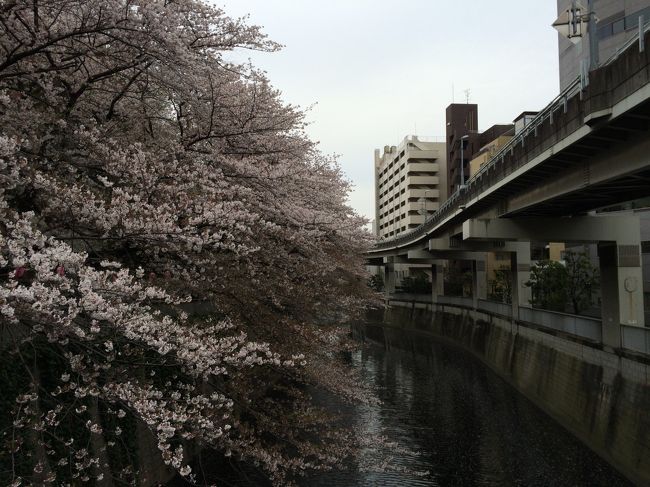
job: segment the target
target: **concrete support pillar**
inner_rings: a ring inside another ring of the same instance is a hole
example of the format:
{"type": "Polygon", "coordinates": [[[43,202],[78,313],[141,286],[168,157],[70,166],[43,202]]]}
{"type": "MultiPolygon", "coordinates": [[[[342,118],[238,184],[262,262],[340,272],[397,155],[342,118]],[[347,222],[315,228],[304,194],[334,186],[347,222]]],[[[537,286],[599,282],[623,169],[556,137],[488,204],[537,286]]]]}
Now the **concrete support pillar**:
{"type": "Polygon", "coordinates": [[[437,296],[445,296],[444,279],[444,265],[443,261],[436,261],[436,271],[437,275],[436,284],[437,291],[436,292],[437,296]]]}
{"type": "Polygon", "coordinates": [[[602,305],[601,303],[603,344],[616,348],[621,347],[621,324],[633,326],[644,326],[643,280],[641,262],[640,238],[631,244],[615,243],[602,243],[598,245],[598,253],[600,265],[602,305]]]}
{"type": "Polygon", "coordinates": [[[392,262],[386,262],[384,265],[384,287],[387,300],[390,296],[390,295],[395,293],[396,280],[395,267],[392,262]]]}
{"type": "Polygon", "coordinates": [[[439,276],[438,271],[438,267],[436,262],[431,263],[431,273],[432,299],[432,303],[436,304],[438,295],[438,285],[437,283],[438,279],[442,279],[442,276],[439,276]]]}
{"type": "Polygon", "coordinates": [[[475,262],[475,270],[476,268],[475,277],[476,282],[475,287],[477,291],[477,299],[487,299],[487,254],[483,253],[481,258],[477,259],[475,262]]]}
{"type": "Polygon", "coordinates": [[[530,242],[514,242],[509,244],[516,249],[510,253],[511,259],[511,274],[512,303],[513,319],[519,319],[519,308],[524,307],[530,308],[531,292],[530,288],[524,284],[530,279],[530,268],[531,264],[530,251],[530,242]]]}
{"type": "Polygon", "coordinates": [[[601,282],[601,309],[603,344],[619,349],[621,345],[620,320],[620,316],[618,292],[619,285],[618,278],[618,271],[616,245],[612,244],[598,244],[598,252],[601,282]]]}
{"type": "Polygon", "coordinates": [[[486,267],[486,254],[480,254],[480,257],[472,259],[472,293],[473,307],[478,310],[478,299],[487,299],[487,290],[486,267]]]}
{"type": "Polygon", "coordinates": [[[477,282],[477,271],[476,260],[471,260],[471,272],[472,276],[471,283],[471,289],[470,289],[472,301],[472,305],[474,309],[477,309],[478,305],[477,282]]]}
{"type": "Polygon", "coordinates": [[[512,316],[515,320],[519,318],[519,288],[518,284],[517,261],[517,253],[513,251],[510,255],[510,266],[511,270],[510,275],[511,298],[512,316]]]}

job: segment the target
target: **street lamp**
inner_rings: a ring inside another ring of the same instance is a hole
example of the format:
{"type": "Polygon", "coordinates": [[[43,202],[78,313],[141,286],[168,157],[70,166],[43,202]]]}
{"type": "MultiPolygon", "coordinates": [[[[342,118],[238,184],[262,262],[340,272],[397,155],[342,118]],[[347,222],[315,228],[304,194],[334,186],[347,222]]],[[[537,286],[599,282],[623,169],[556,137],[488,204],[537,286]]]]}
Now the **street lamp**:
{"type": "Polygon", "coordinates": [[[464,168],[464,157],[463,153],[464,149],[464,140],[468,140],[469,139],[469,135],[465,135],[460,138],[460,167],[461,171],[460,180],[460,185],[459,189],[463,189],[465,187],[464,168]]]}

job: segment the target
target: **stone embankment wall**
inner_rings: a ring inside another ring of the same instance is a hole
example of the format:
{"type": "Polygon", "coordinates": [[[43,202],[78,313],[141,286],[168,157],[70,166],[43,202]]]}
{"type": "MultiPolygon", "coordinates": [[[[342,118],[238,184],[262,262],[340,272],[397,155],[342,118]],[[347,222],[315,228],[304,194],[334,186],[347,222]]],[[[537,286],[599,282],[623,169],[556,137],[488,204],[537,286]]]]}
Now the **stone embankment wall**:
{"type": "Polygon", "coordinates": [[[606,351],[596,344],[574,341],[481,312],[447,306],[431,309],[418,309],[413,303],[399,303],[405,305],[372,311],[368,322],[355,328],[363,337],[384,343],[388,348],[399,348],[425,354],[430,350],[426,336],[464,348],[483,362],[637,485],[650,486],[650,361],[644,356],[635,356],[629,353],[606,351]]]}

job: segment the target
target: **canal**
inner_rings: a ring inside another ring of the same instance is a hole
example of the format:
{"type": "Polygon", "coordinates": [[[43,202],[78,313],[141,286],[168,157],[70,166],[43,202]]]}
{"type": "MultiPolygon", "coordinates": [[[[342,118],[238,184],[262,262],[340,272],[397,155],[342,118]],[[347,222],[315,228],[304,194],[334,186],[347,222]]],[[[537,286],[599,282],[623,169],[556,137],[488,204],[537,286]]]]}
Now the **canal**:
{"type": "Polygon", "coordinates": [[[332,472],[303,480],[300,485],[321,487],[352,486],[621,486],[632,485],[611,467],[475,358],[460,350],[439,343],[431,339],[428,353],[418,355],[369,343],[349,357],[350,365],[358,370],[382,400],[381,406],[351,408],[345,413],[348,421],[372,434],[381,434],[408,447],[418,454],[397,452],[393,449],[365,454],[393,459],[393,464],[405,472],[366,473],[332,472]],[[421,477],[413,472],[429,472],[421,477]]]}

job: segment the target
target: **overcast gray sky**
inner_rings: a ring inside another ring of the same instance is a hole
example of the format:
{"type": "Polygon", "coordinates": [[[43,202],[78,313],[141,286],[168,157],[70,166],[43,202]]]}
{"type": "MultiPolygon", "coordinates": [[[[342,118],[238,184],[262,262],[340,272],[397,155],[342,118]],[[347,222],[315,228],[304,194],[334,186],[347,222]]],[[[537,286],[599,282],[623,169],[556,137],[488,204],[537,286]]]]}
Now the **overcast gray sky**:
{"type": "Polygon", "coordinates": [[[479,129],[485,129],[496,123],[510,123],[521,111],[541,109],[559,93],[557,35],[551,24],[556,18],[556,0],[312,0],[212,0],[232,17],[250,14],[249,24],[262,25],[270,38],[286,46],[282,51],[274,53],[250,53],[253,64],[267,71],[269,78],[287,102],[304,107],[315,105],[308,115],[310,136],[319,142],[322,152],[339,154],[340,165],[356,186],[349,203],[361,214],[374,218],[373,153],[375,148],[396,144],[406,135],[444,136],[446,106],[452,102],[452,84],[456,102],[465,102],[465,89],[470,89],[469,102],[479,104],[479,129]]]}

